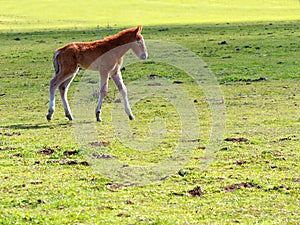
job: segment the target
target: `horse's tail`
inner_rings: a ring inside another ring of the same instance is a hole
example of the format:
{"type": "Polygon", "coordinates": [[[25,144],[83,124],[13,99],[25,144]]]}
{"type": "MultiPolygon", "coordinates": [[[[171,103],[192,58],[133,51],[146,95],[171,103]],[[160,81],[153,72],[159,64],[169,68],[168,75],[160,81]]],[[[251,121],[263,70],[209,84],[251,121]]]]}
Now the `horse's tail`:
{"type": "Polygon", "coordinates": [[[60,66],[58,61],[58,57],[61,52],[59,51],[61,50],[57,50],[54,54],[53,61],[53,65],[55,70],[55,74],[58,74],[60,71],[60,66]]]}

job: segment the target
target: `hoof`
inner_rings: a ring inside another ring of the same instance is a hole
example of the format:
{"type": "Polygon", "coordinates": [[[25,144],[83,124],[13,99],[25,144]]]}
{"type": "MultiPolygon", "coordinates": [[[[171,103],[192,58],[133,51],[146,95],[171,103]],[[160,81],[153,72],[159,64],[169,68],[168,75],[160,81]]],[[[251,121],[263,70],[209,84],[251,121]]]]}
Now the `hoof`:
{"type": "Polygon", "coordinates": [[[49,113],[46,117],[49,123],[51,121],[52,117],[51,113],[50,115],[49,113]]]}
{"type": "Polygon", "coordinates": [[[66,116],[69,120],[70,121],[74,120],[72,119],[74,118],[70,115],[66,115],[66,116]]]}
{"type": "Polygon", "coordinates": [[[130,115],[129,118],[130,120],[134,120],[135,119],[133,115],[130,115]]]}
{"type": "Polygon", "coordinates": [[[96,119],[98,122],[102,122],[102,120],[100,116],[100,111],[96,112],[96,119]]]}

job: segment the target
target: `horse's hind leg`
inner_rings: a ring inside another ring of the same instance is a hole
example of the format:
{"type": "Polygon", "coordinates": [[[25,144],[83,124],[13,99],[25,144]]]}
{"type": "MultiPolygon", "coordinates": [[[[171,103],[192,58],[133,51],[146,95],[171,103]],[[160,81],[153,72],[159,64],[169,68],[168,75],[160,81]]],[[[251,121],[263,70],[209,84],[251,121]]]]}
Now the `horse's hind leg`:
{"type": "Polygon", "coordinates": [[[48,112],[47,119],[49,122],[52,118],[53,114],[55,110],[55,93],[59,83],[58,84],[59,77],[56,73],[55,75],[52,79],[51,78],[49,91],[50,95],[50,100],[48,112]]]}
{"type": "Polygon", "coordinates": [[[69,119],[70,120],[72,120],[72,117],[70,111],[69,105],[67,99],[67,92],[70,84],[75,75],[78,70],[77,68],[74,72],[69,75],[65,75],[61,72],[62,73],[56,74],[52,79],[51,78],[49,91],[50,95],[50,101],[47,119],[49,122],[52,118],[53,114],[55,110],[55,96],[56,90],[59,86],[59,88],[61,95],[62,103],[63,103],[66,115],[69,119]]]}
{"type": "Polygon", "coordinates": [[[65,113],[65,115],[70,121],[73,120],[73,119],[69,105],[68,101],[67,96],[68,89],[70,85],[78,70],[76,70],[76,72],[69,78],[63,82],[59,85],[59,89],[61,97],[62,102],[64,107],[65,113]]]}

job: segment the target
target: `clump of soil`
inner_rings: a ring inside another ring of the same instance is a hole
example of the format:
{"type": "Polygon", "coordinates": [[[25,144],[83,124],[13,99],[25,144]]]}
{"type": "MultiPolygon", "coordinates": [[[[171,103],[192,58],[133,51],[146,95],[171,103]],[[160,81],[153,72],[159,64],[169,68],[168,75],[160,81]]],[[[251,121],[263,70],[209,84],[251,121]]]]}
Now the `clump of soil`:
{"type": "Polygon", "coordinates": [[[6,151],[19,149],[15,147],[0,147],[0,151],[6,151]]]}
{"type": "Polygon", "coordinates": [[[280,138],[279,141],[287,141],[292,140],[291,137],[287,137],[283,138],[280,138]]]}
{"type": "Polygon", "coordinates": [[[127,200],[126,199],[125,204],[133,205],[135,203],[131,200],[127,200]]]}
{"type": "Polygon", "coordinates": [[[230,192],[232,192],[236,189],[245,188],[249,189],[250,188],[259,188],[257,189],[261,188],[261,187],[255,184],[247,182],[242,182],[244,183],[233,184],[225,188],[225,191],[230,192]]]}
{"type": "Polygon", "coordinates": [[[243,143],[247,143],[250,141],[246,138],[240,137],[242,138],[229,138],[223,139],[228,142],[243,143]]]}
{"type": "Polygon", "coordinates": [[[148,77],[148,79],[152,80],[157,78],[161,78],[161,76],[154,74],[150,74],[148,77]]]}
{"type": "Polygon", "coordinates": [[[106,185],[107,189],[108,189],[112,191],[115,191],[123,186],[119,185],[121,184],[108,184],[106,185]]]}
{"type": "Polygon", "coordinates": [[[54,150],[50,148],[45,148],[40,150],[36,153],[43,155],[52,155],[54,152],[54,150]]]}
{"type": "Polygon", "coordinates": [[[116,216],[121,217],[130,217],[130,215],[125,213],[120,213],[116,216]]]}
{"type": "Polygon", "coordinates": [[[9,136],[19,136],[22,134],[19,132],[13,132],[11,133],[7,132],[3,132],[5,133],[0,132],[0,135],[9,136]]]}
{"type": "Polygon", "coordinates": [[[67,156],[74,155],[78,154],[80,152],[77,150],[69,150],[71,151],[66,151],[62,154],[67,157],[67,156]]]}
{"type": "Polygon", "coordinates": [[[204,195],[204,193],[201,188],[200,186],[197,186],[193,189],[188,191],[189,195],[190,193],[192,197],[200,196],[204,195]]]}
{"type": "Polygon", "coordinates": [[[75,160],[64,159],[60,159],[58,160],[48,160],[45,162],[50,163],[57,163],[61,165],[78,165],[89,166],[89,163],[86,161],[79,162],[75,160]]]}
{"type": "Polygon", "coordinates": [[[109,144],[109,142],[101,141],[99,142],[92,142],[89,144],[95,147],[107,147],[109,144]]]}
{"type": "Polygon", "coordinates": [[[172,82],[174,83],[172,84],[183,84],[185,82],[177,80],[172,82]]]}
{"type": "Polygon", "coordinates": [[[99,159],[111,159],[116,158],[118,157],[107,154],[93,154],[93,157],[99,159]]]}
{"type": "Polygon", "coordinates": [[[236,163],[237,165],[241,165],[249,163],[245,160],[237,160],[236,163]]]}

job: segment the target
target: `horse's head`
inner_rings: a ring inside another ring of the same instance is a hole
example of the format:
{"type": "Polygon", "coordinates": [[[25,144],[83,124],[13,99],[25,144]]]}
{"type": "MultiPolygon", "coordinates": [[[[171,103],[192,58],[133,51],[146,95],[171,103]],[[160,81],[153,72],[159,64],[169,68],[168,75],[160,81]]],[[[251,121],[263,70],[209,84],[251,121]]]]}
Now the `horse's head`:
{"type": "Polygon", "coordinates": [[[135,36],[135,40],[132,44],[131,48],[136,55],[138,57],[143,60],[147,59],[148,55],[146,46],[142,34],[141,36],[142,26],[138,26],[135,30],[134,32],[135,36]]]}

